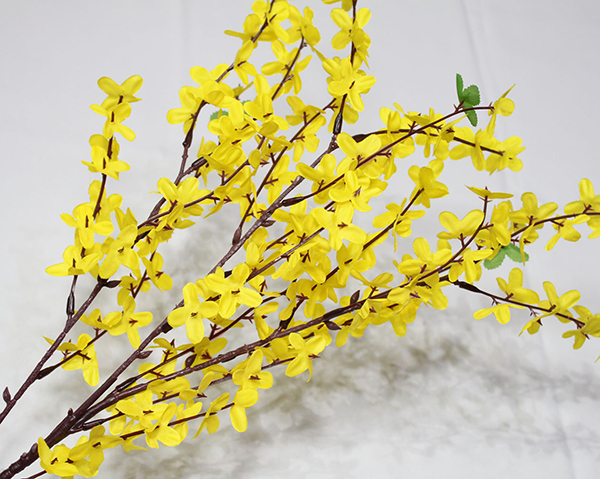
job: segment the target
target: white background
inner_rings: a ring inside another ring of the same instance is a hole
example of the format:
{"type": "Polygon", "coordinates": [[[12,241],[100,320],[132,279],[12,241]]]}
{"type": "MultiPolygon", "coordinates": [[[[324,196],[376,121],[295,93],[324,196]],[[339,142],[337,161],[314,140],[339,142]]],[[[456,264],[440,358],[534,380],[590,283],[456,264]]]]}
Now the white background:
{"type": "MultiPolygon", "coordinates": [[[[397,339],[389,327],[373,328],[361,339],[351,339],[343,349],[326,349],[310,382],[276,373],[276,383],[250,412],[248,432],[236,434],[223,414],[224,427],[212,437],[204,434],[173,449],[128,454],[112,449],[98,477],[287,478],[383,477],[594,478],[600,465],[599,365],[593,363],[600,351],[595,339],[576,352],[560,335],[567,329],[548,319],[539,335],[517,337],[528,315],[517,315],[504,327],[491,317],[475,322],[471,313],[490,304],[486,300],[459,292],[450,294],[451,306],[443,313],[423,309],[405,338],[397,339]]],[[[48,277],[43,269],[58,262],[73,233],[58,217],[86,199],[88,183],[94,178],[80,162],[89,158],[88,136],[101,131],[102,119],[88,108],[104,98],[95,81],[104,75],[121,82],[134,73],[145,78],[131,117],[126,123],[138,134],[133,144],[122,141],[121,158],[133,166],[110,190],[121,194],[140,220],[157,200],[146,193],[155,189],[158,178],[177,174],[183,130],[166,122],[166,111],[179,106],[178,89],[193,84],[187,72],[195,64],[209,68],[232,61],[240,40],[222,34],[225,29],[240,31],[251,1],[10,2],[0,1],[0,127],[0,197],[2,209],[0,312],[0,387],[14,391],[47,348],[42,336],[54,337],[62,326],[69,280],[48,277]]],[[[379,128],[378,109],[398,101],[406,110],[447,112],[455,101],[455,72],[480,87],[484,103],[495,100],[514,83],[515,115],[499,119],[498,137],[520,136],[528,150],[521,154],[524,170],[493,175],[474,172],[467,162],[446,162],[444,181],[451,190],[418,233],[432,238],[439,229],[434,215],[445,209],[464,214],[479,205],[463,184],[513,192],[515,205],[523,191],[536,191],[541,204],[553,200],[561,206],[578,198],[578,180],[589,177],[600,192],[597,140],[600,29],[600,9],[597,2],[435,0],[420,2],[372,0],[359,2],[373,12],[366,30],[372,40],[369,72],[378,82],[364,98],[367,107],[358,125],[346,126],[351,134],[379,128]]],[[[0,465],[8,465],[90,393],[78,372],[34,385],[3,426],[0,436],[0,465]]],[[[584,239],[576,245],[561,242],[550,254],[543,251],[547,233],[525,268],[526,286],[542,292],[542,281],[552,280],[560,294],[578,288],[584,305],[599,312],[597,243],[584,239]]],[[[167,259],[185,251],[185,261],[170,264],[178,288],[210,269],[228,242],[218,218],[168,245],[167,259]]],[[[319,47],[331,55],[330,38],[336,29],[328,14],[330,8],[311,1],[323,39],[319,47]]],[[[323,74],[305,83],[304,101],[325,105],[323,74]]],[[[399,201],[411,191],[408,182],[398,180],[373,206],[382,212],[384,202],[399,201]]],[[[179,300],[176,288],[151,307],[158,319],[179,300]]],[[[488,273],[485,284],[494,289],[496,272],[506,278],[513,265],[488,273]]],[[[427,162],[417,153],[398,168],[427,162]]],[[[119,362],[117,346],[103,363],[119,362]]],[[[409,241],[396,255],[411,251],[409,241]]]]}

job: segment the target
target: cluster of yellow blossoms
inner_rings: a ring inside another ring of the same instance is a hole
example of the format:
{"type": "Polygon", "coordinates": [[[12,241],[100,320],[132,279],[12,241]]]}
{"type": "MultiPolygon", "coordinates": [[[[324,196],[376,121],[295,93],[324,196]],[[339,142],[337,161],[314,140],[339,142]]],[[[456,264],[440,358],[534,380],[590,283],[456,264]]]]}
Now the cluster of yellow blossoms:
{"type": "Polygon", "coordinates": [[[181,107],[168,111],[167,120],[184,126],[184,154],[176,180],[158,180],[159,201],[146,220],[140,223],[129,209],[121,210],[122,196],[107,193],[107,177],[115,179],[130,166],[118,159],[117,133],[131,141],[136,135],[124,125],[143,80],[135,75],[120,85],[105,77],[98,82],[108,99],[91,108],[106,118],[102,134],[90,138],[92,162],[82,162],[103,178],[89,186],[90,201],[61,216],[75,231],[74,245],[67,247],[62,262],[46,270],[55,276],[92,275],[101,289],[118,287],[119,310],[104,314],[87,303],[77,311],[68,310],[69,319],[91,325],[95,337],[83,333],[76,343],[65,342],[55,347],[65,355],[60,365],[65,369],[82,369],[85,380],[94,387],[99,381],[95,343],[106,334],[126,334],[135,351],[128,364],[156,349],[163,353],[159,362],[140,364],[137,375],[114,386],[122,370],[108,378],[87,410],[67,422],[68,429],[39,441],[38,452],[44,470],[63,477],[96,475],[105,449],[119,445],[128,450],[143,447],[133,442],[142,435],[149,447],[178,445],[187,435],[190,420],[202,419],[197,433],[219,429],[219,411],[229,408],[232,425],[239,432],[247,428],[246,409],[257,403],[259,390],[271,387],[274,379],[267,369],[283,364],[289,377],[312,372],[312,362],[333,341],[341,347],[350,335],[360,337],[368,326],[389,322],[398,336],[404,335],[422,305],[444,310],[448,303],[442,288],[451,285],[488,296],[495,305],[474,313],[477,319],[493,314],[501,324],[510,320],[510,308],[528,308],[535,316],[523,329],[535,334],[544,318],[551,315],[574,327],[564,337],[573,337],[577,349],[591,336],[600,336],[600,317],[579,304],[576,290],[558,294],[551,282],[544,283],[545,298],[523,287],[523,272],[515,267],[507,280],[497,279],[502,294],[492,294],[473,286],[482,277],[482,265],[511,245],[518,247],[524,263],[526,246],[536,241],[543,226],[551,225],[555,233],[546,246],[550,250],[560,238],[576,242],[582,234],[575,227],[585,223],[592,229],[591,237],[600,237],[600,201],[588,179],[580,182],[580,198],[565,207],[564,214],[556,215],[557,204],[539,205],[534,193],[525,193],[516,205],[509,198],[513,195],[472,187],[480,206],[461,219],[449,211],[440,214],[441,231],[435,248],[424,238],[413,239],[412,251],[394,261],[395,271],[368,275],[376,266],[375,249],[390,237],[410,238],[413,222],[422,219],[433,201],[450,194],[441,177],[448,160],[470,158],[476,171],[521,170],[521,140],[515,136],[502,141],[494,137],[497,115],[509,116],[515,107],[507,92],[489,106],[476,108],[490,113],[487,127],[477,130],[457,124],[466,118],[460,104],[448,114],[405,112],[398,104],[380,109],[382,124],[379,130],[353,136],[341,131],[344,123],[356,123],[376,78],[365,73],[371,41],[365,30],[371,12],[345,0],[330,15],[340,30],[331,40],[334,50],[348,50],[347,57],[327,57],[315,47],[321,40],[308,7],[302,12],[284,0],[255,1],[241,32],[225,32],[243,40],[233,62],[212,68],[194,67],[189,73],[198,86],[180,89],[181,107]],[[154,286],[162,292],[173,287],[157,248],[177,230],[193,226],[192,217],[206,218],[235,204],[240,212],[239,226],[232,233],[231,248],[212,270],[183,288],[183,301],[142,340],[139,329],[152,324],[152,313],[136,311],[136,297],[154,286]],[[371,212],[370,200],[382,194],[396,171],[396,161],[412,155],[419,146],[429,163],[408,168],[414,191],[373,218],[371,231],[358,226],[354,215],[371,212]],[[305,52],[312,51],[327,74],[328,104],[316,107],[297,96],[302,89],[301,75],[314,59],[305,52]],[[187,164],[194,131],[206,106],[220,111],[207,125],[213,140],[202,138],[195,161],[187,164]],[[275,59],[258,70],[250,59],[259,42],[269,42],[275,59]],[[229,329],[246,327],[255,336],[232,348],[225,337],[229,329]],[[230,380],[238,388],[232,400],[228,392],[210,400],[210,386],[230,380]],[[179,345],[160,336],[184,325],[188,343],[179,345]],[[91,429],[72,449],[57,443],[65,436],[91,429]],[[228,264],[239,250],[245,256],[232,267],[228,264]],[[330,142],[315,156],[324,137],[329,133],[330,142]],[[103,411],[109,412],[105,419],[91,419],[103,411]]]}

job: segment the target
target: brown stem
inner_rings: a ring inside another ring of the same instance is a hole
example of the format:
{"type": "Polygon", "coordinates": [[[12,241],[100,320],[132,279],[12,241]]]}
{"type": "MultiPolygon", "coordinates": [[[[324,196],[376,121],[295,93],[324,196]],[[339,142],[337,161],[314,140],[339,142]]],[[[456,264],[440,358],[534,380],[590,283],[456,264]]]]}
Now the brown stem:
{"type": "Polygon", "coordinates": [[[27,390],[37,379],[41,379],[40,373],[44,365],[54,353],[69,332],[77,322],[83,313],[96,297],[105,284],[99,281],[95,286],[87,300],[70,320],[66,322],[65,326],[61,332],[35,367],[22,385],[12,398],[6,404],[5,408],[0,414],[0,422],[1,424],[10,411],[27,390]]]}

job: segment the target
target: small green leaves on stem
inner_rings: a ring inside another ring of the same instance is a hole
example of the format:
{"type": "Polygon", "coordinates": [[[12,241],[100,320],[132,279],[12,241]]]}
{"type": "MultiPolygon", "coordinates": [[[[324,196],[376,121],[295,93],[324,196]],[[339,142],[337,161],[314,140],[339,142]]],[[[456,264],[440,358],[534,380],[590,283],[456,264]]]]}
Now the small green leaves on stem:
{"type": "MultiPolygon", "coordinates": [[[[518,262],[522,262],[521,256],[521,252],[518,246],[511,243],[505,246],[502,246],[494,257],[490,259],[485,259],[483,264],[487,270],[498,268],[503,262],[505,257],[507,256],[513,261],[518,262]]],[[[525,261],[529,261],[529,255],[525,252],[525,261]]]]}
{"type": "MultiPolygon", "coordinates": [[[[480,104],[480,95],[479,88],[475,85],[471,85],[466,88],[464,88],[462,76],[457,73],[456,78],[456,82],[458,98],[460,104],[464,110],[467,110],[480,104]]],[[[477,126],[477,113],[473,110],[465,111],[465,112],[472,126],[477,126]]]]}

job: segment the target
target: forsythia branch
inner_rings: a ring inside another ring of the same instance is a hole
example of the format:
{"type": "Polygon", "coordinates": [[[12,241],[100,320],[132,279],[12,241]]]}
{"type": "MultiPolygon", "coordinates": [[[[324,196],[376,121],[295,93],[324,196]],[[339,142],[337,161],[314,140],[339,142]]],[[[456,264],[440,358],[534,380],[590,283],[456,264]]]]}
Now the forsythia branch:
{"type": "Polygon", "coordinates": [[[432,202],[452,194],[443,173],[454,161],[469,158],[476,171],[521,170],[522,139],[494,137],[497,116],[510,117],[515,107],[507,92],[487,106],[480,106],[480,90],[474,85],[464,88],[462,77],[457,75],[458,104],[445,113],[405,111],[398,103],[380,108],[381,125],[350,136],[343,126],[357,123],[376,77],[365,73],[371,40],[365,30],[372,13],[354,0],[343,0],[330,14],[338,30],[330,45],[345,56],[327,56],[316,48],[321,39],[308,6],[302,12],[284,0],[254,2],[240,32],[225,31],[243,42],[233,61],[208,68],[194,66],[189,73],[198,86],[180,89],[181,106],[166,113],[169,124],[183,124],[183,150],[175,179],[159,178],[157,185],[159,198],[144,221],[139,222],[120,194],[109,192],[130,166],[120,158],[119,136],[133,142],[136,134],[123,123],[130,115],[143,79],[136,74],[120,84],[104,76],[97,84],[108,97],[91,109],[103,117],[102,133],[90,137],[91,161],[82,163],[100,177],[89,186],[89,200],[60,217],[74,232],[73,243],[64,250],[63,261],[45,270],[56,277],[71,276],[64,327],[14,396],[6,387],[0,424],[37,379],[48,379],[54,371],[79,369],[94,391],[79,406],[74,405],[56,426],[0,474],[1,479],[11,478],[38,460],[43,472],[63,477],[97,475],[106,450],[119,446],[127,451],[145,448],[134,441],[143,439],[147,447],[176,446],[186,439],[191,425],[198,425],[196,435],[216,432],[227,409],[234,430],[242,432],[249,426],[246,412],[274,382],[271,369],[283,365],[289,378],[313,372],[313,363],[332,342],[341,348],[351,336],[360,337],[368,327],[388,323],[401,338],[424,305],[441,311],[449,305],[443,289],[449,285],[490,298],[492,306],[473,313],[476,320],[493,314],[502,325],[510,320],[510,309],[528,309],[533,318],[522,327],[532,335],[540,330],[543,318],[552,317],[575,327],[562,335],[574,339],[575,350],[600,333],[600,317],[579,304],[580,294],[575,289],[559,295],[551,282],[543,282],[544,296],[523,287],[523,269],[513,268],[507,280],[498,277],[499,295],[475,286],[494,257],[496,266],[505,254],[525,264],[528,246],[538,240],[542,229],[554,229],[546,248],[550,251],[559,240],[578,241],[583,223],[591,229],[590,238],[600,237],[600,198],[587,178],[579,183],[579,198],[566,205],[561,215],[555,202],[541,205],[531,191],[513,203],[512,194],[468,187],[482,202],[461,219],[448,210],[440,214],[437,246],[422,237],[412,238],[412,250],[396,254],[392,265],[382,265],[377,256],[391,235],[397,252],[399,238],[413,237],[413,222],[424,221],[432,202]],[[179,230],[194,227],[196,222],[236,211],[241,215],[232,231],[229,249],[209,271],[198,271],[196,280],[183,286],[182,298],[162,320],[149,311],[139,311],[136,301],[151,290],[168,291],[174,285],[159,249],[179,230]],[[409,163],[408,176],[415,188],[371,217],[367,228],[362,220],[374,210],[370,201],[383,193],[397,173],[397,162],[409,163]],[[109,376],[100,382],[99,362],[110,337],[126,335],[132,348],[109,376]],[[300,96],[303,77],[317,78],[310,66],[326,72],[327,105],[319,108],[300,96]],[[195,159],[188,164],[195,133],[202,123],[202,112],[210,106],[218,109],[211,118],[195,159]],[[101,290],[117,288],[113,311],[91,310],[101,290]],[[96,283],[86,299],[77,307],[78,277],[89,274],[96,283]],[[262,42],[269,44],[275,60],[258,67],[250,60],[262,42]],[[66,337],[79,322],[88,331],[72,341],[66,337]],[[475,130],[478,112],[489,115],[487,127],[475,130]],[[424,160],[412,160],[418,146],[423,148],[424,160]],[[58,350],[63,357],[52,365],[44,367],[58,350]],[[61,442],[72,436],[78,437],[73,448],[61,442]],[[161,353],[161,360],[149,362],[152,353],[161,353]],[[217,393],[216,384],[230,392],[217,393]]]}

